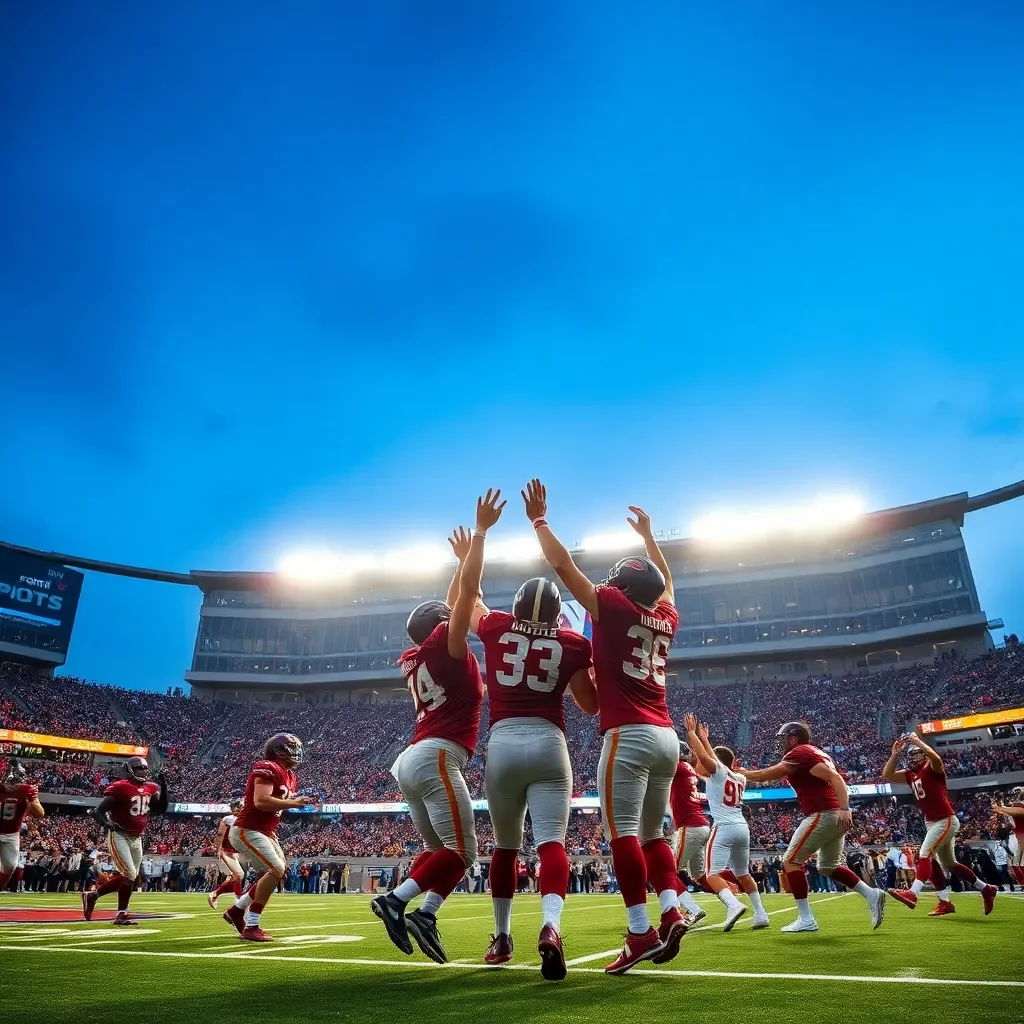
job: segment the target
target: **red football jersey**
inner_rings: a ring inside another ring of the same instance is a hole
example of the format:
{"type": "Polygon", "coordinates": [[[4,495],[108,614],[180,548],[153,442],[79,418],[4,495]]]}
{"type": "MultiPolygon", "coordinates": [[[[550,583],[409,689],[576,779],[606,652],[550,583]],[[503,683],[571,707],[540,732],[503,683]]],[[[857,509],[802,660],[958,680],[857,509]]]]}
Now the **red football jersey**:
{"type": "Polygon", "coordinates": [[[563,694],[575,672],[593,666],[591,642],[575,631],[559,628],[539,628],[517,622],[512,614],[502,611],[491,611],[479,621],[477,633],[484,645],[487,690],[490,704],[489,713],[491,726],[507,717],[542,718],[565,730],[563,694]]]}
{"type": "Polygon", "coordinates": [[[415,744],[427,738],[445,739],[463,746],[472,755],[476,747],[482,710],[483,684],[478,662],[472,651],[468,649],[466,659],[453,658],[448,651],[448,622],[441,622],[422,645],[405,651],[398,662],[414,700],[417,718],[411,742],[415,744]]]}
{"type": "Polygon", "coordinates": [[[240,828],[253,830],[270,836],[276,835],[282,811],[264,811],[257,808],[254,802],[254,790],[257,783],[271,783],[273,787],[271,795],[279,799],[292,799],[297,791],[297,781],[295,773],[275,761],[264,760],[256,763],[249,773],[245,790],[243,807],[233,823],[240,828]]]}
{"type": "MultiPolygon", "coordinates": [[[[1024,842],[1024,817],[1014,816],[1011,820],[1011,826],[1019,842],[1024,842]]],[[[1007,806],[1024,809],[1024,803],[1020,802],[1015,802],[1007,806]]]]}
{"type": "Polygon", "coordinates": [[[159,785],[152,781],[140,784],[123,778],[111,784],[103,792],[103,797],[114,797],[114,802],[109,811],[110,818],[132,836],[141,836],[148,825],[150,802],[153,797],[161,791],[159,785]]]}
{"type": "Polygon", "coordinates": [[[955,812],[949,799],[945,773],[936,772],[927,761],[919,770],[906,769],[907,780],[916,801],[926,821],[931,822],[938,821],[953,816],[955,812]]]}
{"type": "Polygon", "coordinates": [[[666,700],[665,666],[670,646],[679,621],[678,613],[672,604],[662,600],[652,611],[630,601],[621,590],[609,586],[597,586],[598,616],[593,625],[593,646],[596,684],[600,706],[600,731],[631,724],[643,724],[672,727],[666,700]]]}
{"type": "Polygon", "coordinates": [[[835,769],[834,763],[830,757],[817,747],[809,744],[803,744],[793,748],[784,755],[782,763],[789,769],[788,779],[796,793],[801,812],[806,816],[824,811],[840,809],[840,803],[830,783],[826,780],[811,774],[811,769],[821,762],[835,769]]]}
{"type": "Polygon", "coordinates": [[[28,807],[38,796],[38,787],[32,784],[26,783],[19,784],[9,789],[0,782],[0,834],[16,834],[20,832],[22,822],[27,812],[28,807]]]}
{"type": "Polygon", "coordinates": [[[702,806],[698,787],[698,777],[692,766],[687,761],[680,761],[672,784],[670,796],[670,806],[675,828],[707,826],[709,823],[702,806]]]}

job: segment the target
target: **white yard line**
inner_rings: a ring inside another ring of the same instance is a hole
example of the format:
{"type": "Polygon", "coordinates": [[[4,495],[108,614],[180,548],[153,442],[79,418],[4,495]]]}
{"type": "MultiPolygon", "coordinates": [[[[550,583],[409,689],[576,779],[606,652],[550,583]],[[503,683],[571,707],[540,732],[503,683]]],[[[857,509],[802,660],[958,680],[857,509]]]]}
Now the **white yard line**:
{"type": "MultiPolygon", "coordinates": [[[[508,964],[496,967],[480,963],[452,962],[441,966],[428,960],[379,960],[364,958],[344,958],[274,955],[255,956],[250,953],[217,953],[122,950],[60,946],[52,947],[0,945],[0,951],[27,951],[172,958],[207,959],[236,959],[269,960],[299,963],[317,963],[343,965],[391,967],[412,967],[427,969],[537,970],[533,965],[508,964]]],[[[753,980],[795,980],[800,981],[936,985],[951,986],[1024,988],[1024,981],[1004,980],[822,974],[805,974],[793,972],[740,972],[655,969],[640,967],[643,976],[676,977],[705,977],[753,980]]],[[[584,968],[577,973],[604,974],[603,968],[584,968]]]]}

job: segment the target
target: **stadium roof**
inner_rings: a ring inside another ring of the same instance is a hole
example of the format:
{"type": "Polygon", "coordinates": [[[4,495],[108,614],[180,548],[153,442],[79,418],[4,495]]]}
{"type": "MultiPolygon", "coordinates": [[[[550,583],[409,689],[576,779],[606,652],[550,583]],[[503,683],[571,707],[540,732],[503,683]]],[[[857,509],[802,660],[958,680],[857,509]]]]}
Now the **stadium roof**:
{"type": "MultiPolygon", "coordinates": [[[[860,537],[879,534],[939,520],[951,520],[961,527],[967,514],[1024,496],[1024,479],[1015,483],[974,496],[962,492],[920,502],[867,513],[842,528],[835,536],[860,537]]],[[[0,541],[0,549],[28,555],[72,567],[134,578],[198,587],[204,591],[216,588],[257,589],[282,585],[282,575],[276,572],[217,570],[194,570],[184,573],[120,564],[51,551],[47,552],[0,541]]],[[[700,542],[686,538],[663,541],[663,546],[671,553],[702,546],[700,542]]],[[[592,555],[598,562],[607,563],[608,555],[607,551],[592,555]]]]}

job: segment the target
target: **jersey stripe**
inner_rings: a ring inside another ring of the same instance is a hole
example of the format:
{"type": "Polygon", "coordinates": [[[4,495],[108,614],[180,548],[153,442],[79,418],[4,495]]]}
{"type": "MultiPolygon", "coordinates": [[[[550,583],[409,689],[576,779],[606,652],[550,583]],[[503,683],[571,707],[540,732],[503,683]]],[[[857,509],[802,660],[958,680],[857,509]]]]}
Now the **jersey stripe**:
{"type": "Polygon", "coordinates": [[[446,791],[452,815],[456,838],[457,850],[460,856],[465,857],[465,841],[461,816],[453,787],[447,770],[445,749],[441,748],[438,752],[438,770],[446,791]]]}
{"type": "Polygon", "coordinates": [[[817,827],[820,821],[821,813],[819,812],[815,814],[814,819],[810,826],[805,833],[796,847],[790,859],[790,863],[797,863],[796,858],[800,851],[807,841],[807,840],[817,827]]]}
{"type": "Polygon", "coordinates": [[[610,841],[616,840],[618,835],[614,820],[613,805],[613,786],[614,764],[616,754],[619,743],[619,734],[618,729],[610,730],[611,737],[609,747],[609,753],[604,782],[604,798],[606,822],[610,841]]]}
{"type": "Polygon", "coordinates": [[[952,818],[948,817],[945,820],[946,824],[945,828],[934,845],[926,851],[923,846],[918,854],[920,858],[930,857],[933,851],[941,846],[952,826],[952,818]]]}
{"type": "Polygon", "coordinates": [[[266,861],[256,848],[250,844],[247,838],[245,829],[240,828],[240,837],[249,852],[262,864],[269,870],[273,870],[273,865],[266,861]]]}

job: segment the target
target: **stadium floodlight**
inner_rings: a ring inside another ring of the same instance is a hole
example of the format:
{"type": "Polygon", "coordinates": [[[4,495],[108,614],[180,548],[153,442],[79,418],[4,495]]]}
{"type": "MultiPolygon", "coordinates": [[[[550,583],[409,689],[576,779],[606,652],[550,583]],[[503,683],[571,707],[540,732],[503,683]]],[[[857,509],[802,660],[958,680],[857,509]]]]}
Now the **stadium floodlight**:
{"type": "Polygon", "coordinates": [[[453,561],[451,550],[447,546],[420,544],[388,552],[380,560],[380,566],[384,571],[396,573],[430,573],[453,561]]]}
{"type": "Polygon", "coordinates": [[[374,568],[377,562],[370,556],[346,556],[324,550],[310,550],[290,553],[281,559],[279,565],[280,573],[297,581],[308,583],[326,583],[346,580],[359,572],[374,568]]]}
{"type": "Polygon", "coordinates": [[[621,530],[595,534],[584,537],[580,544],[580,549],[586,551],[616,551],[636,547],[643,546],[643,540],[633,530],[621,530]]]}
{"type": "Polygon", "coordinates": [[[535,534],[523,535],[506,538],[488,539],[486,547],[486,560],[506,561],[510,562],[535,560],[541,557],[540,547],[535,534]]]}
{"type": "Polygon", "coordinates": [[[864,514],[864,501],[854,496],[840,495],[819,498],[808,505],[742,512],[725,510],[701,516],[693,525],[690,535],[696,539],[714,543],[732,543],[759,539],[779,535],[823,535],[856,519],[864,514]]]}

